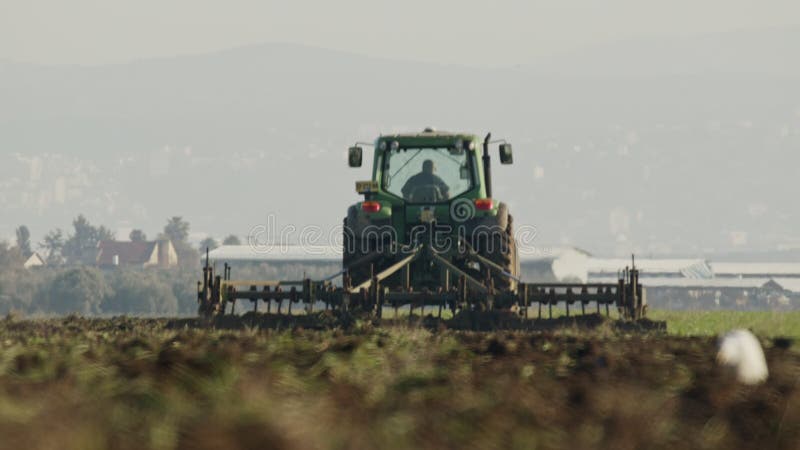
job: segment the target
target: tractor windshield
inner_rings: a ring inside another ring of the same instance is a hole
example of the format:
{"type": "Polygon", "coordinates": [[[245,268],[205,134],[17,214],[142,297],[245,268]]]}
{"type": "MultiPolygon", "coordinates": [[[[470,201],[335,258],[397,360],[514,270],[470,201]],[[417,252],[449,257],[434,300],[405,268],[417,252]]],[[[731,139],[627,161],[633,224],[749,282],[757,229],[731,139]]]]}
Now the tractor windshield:
{"type": "Polygon", "coordinates": [[[402,198],[411,203],[438,203],[447,201],[473,188],[473,179],[472,166],[469,156],[469,152],[463,149],[447,148],[400,148],[395,150],[390,150],[385,153],[383,172],[383,188],[387,191],[402,198]]]}

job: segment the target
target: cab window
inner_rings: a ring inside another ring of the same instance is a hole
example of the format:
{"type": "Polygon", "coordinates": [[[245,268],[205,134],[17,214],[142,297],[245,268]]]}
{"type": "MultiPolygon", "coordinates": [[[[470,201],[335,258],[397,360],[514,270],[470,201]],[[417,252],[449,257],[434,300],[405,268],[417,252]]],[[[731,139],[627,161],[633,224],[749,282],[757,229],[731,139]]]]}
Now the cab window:
{"type": "Polygon", "coordinates": [[[451,148],[402,148],[387,150],[384,156],[383,189],[411,203],[438,203],[445,202],[473,188],[473,172],[468,150],[451,148]]]}

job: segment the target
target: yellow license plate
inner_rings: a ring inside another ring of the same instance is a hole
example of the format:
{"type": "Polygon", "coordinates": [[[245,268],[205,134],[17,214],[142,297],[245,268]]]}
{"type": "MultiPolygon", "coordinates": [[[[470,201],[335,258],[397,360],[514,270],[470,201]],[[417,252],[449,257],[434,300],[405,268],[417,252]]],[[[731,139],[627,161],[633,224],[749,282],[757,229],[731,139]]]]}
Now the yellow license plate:
{"type": "Polygon", "coordinates": [[[356,190],[358,194],[377,192],[378,190],[378,183],[375,181],[356,181],[356,190]]]}

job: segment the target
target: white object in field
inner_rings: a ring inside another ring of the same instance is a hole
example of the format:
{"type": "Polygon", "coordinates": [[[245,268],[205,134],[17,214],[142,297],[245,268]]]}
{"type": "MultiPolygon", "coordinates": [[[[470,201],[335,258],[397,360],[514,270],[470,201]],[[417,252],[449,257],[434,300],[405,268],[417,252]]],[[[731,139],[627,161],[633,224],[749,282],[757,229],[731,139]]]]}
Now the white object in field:
{"type": "Polygon", "coordinates": [[[750,331],[741,329],[729,332],[719,340],[719,349],[716,357],[718,363],[733,370],[738,380],[743,383],[751,385],[760,383],[766,380],[768,373],[767,365],[763,350],[757,338],[750,331]]]}

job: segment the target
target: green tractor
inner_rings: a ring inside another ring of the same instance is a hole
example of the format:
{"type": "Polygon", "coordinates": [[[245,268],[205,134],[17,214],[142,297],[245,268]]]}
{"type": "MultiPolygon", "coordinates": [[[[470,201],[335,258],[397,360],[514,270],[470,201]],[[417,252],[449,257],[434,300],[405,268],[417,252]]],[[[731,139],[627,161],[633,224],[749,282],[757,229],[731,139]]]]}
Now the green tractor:
{"type": "MultiPolygon", "coordinates": [[[[383,306],[393,307],[396,315],[399,307],[409,305],[412,315],[415,307],[438,306],[439,319],[445,306],[454,314],[490,311],[488,318],[506,317],[514,310],[527,319],[533,305],[538,305],[537,317],[541,319],[543,306],[552,319],[552,307],[563,302],[569,317],[571,305],[578,304],[583,315],[589,303],[595,303],[598,315],[604,305],[607,316],[612,305],[618,308],[622,317],[634,320],[642,318],[646,311],[646,295],[633,260],[630,267],[621,272],[617,283],[522,283],[519,278],[519,262],[512,221],[507,205],[492,198],[490,144],[499,143],[500,163],[512,164],[512,146],[504,141],[492,141],[490,133],[482,141],[475,135],[439,132],[427,128],[424,132],[381,136],[372,144],[375,148],[371,180],[356,182],[356,191],[365,198],[350,207],[344,220],[342,271],[322,280],[236,280],[231,278],[231,268],[226,262],[220,275],[207,254],[202,279],[196,287],[200,314],[209,317],[225,313],[228,303],[233,314],[237,300],[251,301],[256,313],[260,302],[266,303],[266,313],[271,314],[273,304],[278,315],[283,315],[282,306],[288,302],[286,314],[293,316],[292,305],[301,301],[307,314],[313,314],[316,303],[323,302],[325,309],[352,311],[381,319],[383,306]],[[340,276],[342,281],[340,287],[331,281],[340,276]]],[[[358,144],[348,150],[348,162],[351,167],[362,166],[363,148],[358,144]]]]}
{"type": "Polygon", "coordinates": [[[420,133],[407,133],[380,136],[373,144],[357,144],[349,149],[348,162],[351,167],[361,167],[363,157],[362,145],[374,145],[372,180],[356,182],[356,192],[365,196],[364,200],[349,207],[344,221],[343,268],[346,272],[345,285],[367,287],[377,274],[390,273],[380,282],[384,288],[394,291],[451,291],[457,276],[479,282],[485,287],[481,291],[490,293],[515,292],[519,278],[519,262],[513,232],[513,220],[506,204],[492,198],[491,163],[488,145],[499,142],[500,163],[507,164],[513,163],[512,146],[504,141],[492,141],[490,133],[482,140],[476,135],[436,131],[429,128],[420,133]],[[426,249],[426,257],[403,258],[421,248],[426,249]],[[403,272],[395,269],[405,262],[403,272]]]}

